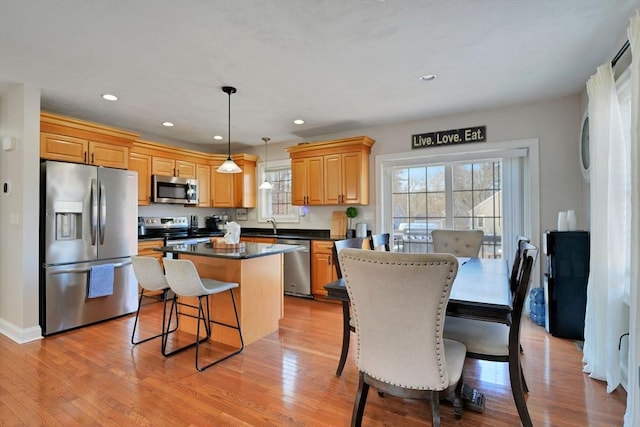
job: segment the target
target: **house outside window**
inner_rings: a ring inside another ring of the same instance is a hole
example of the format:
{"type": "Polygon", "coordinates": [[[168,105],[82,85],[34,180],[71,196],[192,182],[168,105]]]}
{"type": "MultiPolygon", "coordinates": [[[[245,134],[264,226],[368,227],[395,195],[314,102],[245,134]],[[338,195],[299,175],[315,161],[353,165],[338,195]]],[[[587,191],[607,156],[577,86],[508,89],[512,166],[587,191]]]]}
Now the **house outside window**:
{"type": "Polygon", "coordinates": [[[270,161],[266,170],[263,163],[258,166],[258,180],[261,184],[264,176],[272,186],[272,190],[259,190],[258,193],[259,222],[266,222],[267,218],[271,217],[275,218],[278,223],[295,223],[299,222],[298,207],[291,204],[292,196],[292,176],[290,163],[289,159],[279,161],[270,161]]]}
{"type": "Polygon", "coordinates": [[[393,167],[391,174],[391,198],[393,217],[393,228],[395,247],[398,251],[424,253],[433,251],[431,231],[439,228],[458,229],[483,229],[485,237],[480,255],[484,257],[502,257],[502,236],[501,159],[489,159],[475,162],[453,162],[393,167]]]}

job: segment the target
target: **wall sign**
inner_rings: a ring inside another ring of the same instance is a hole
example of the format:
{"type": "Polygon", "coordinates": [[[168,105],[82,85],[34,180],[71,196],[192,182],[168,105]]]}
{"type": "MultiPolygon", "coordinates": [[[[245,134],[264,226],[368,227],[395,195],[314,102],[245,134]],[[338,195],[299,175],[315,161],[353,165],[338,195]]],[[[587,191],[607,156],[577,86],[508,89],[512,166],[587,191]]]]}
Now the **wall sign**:
{"type": "Polygon", "coordinates": [[[465,143],[484,142],[486,141],[486,126],[477,126],[475,127],[449,130],[420,134],[412,135],[412,144],[411,148],[414,149],[465,143]]]}

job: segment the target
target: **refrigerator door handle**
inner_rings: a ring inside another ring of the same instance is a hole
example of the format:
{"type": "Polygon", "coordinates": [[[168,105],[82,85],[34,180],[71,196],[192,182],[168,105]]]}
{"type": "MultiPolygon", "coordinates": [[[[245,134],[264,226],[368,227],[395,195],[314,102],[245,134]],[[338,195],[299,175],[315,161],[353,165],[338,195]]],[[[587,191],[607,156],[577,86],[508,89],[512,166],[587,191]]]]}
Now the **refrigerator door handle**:
{"type": "MultiPolygon", "coordinates": [[[[90,270],[90,268],[72,268],[74,269],[57,270],[50,273],[51,275],[81,273],[88,273],[90,270]]],[[[124,267],[130,265],[131,265],[131,261],[128,261],[124,262],[113,264],[115,269],[116,268],[124,267]]]]}
{"type": "Polygon", "coordinates": [[[91,183],[91,244],[92,246],[96,245],[97,237],[98,211],[98,199],[97,180],[92,178],[91,183]]]}
{"type": "Polygon", "coordinates": [[[100,198],[99,202],[100,206],[99,221],[99,235],[100,245],[104,244],[104,240],[106,225],[106,191],[104,185],[100,182],[100,191],[99,198],[100,198]]]}

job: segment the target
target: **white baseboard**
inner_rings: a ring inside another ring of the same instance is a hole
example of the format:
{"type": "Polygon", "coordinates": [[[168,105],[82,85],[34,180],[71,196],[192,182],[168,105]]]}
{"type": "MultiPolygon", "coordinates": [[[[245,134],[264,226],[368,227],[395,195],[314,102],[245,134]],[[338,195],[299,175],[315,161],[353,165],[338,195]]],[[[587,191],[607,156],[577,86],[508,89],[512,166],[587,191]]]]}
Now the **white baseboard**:
{"type": "Polygon", "coordinates": [[[14,341],[19,344],[22,344],[44,338],[42,337],[42,331],[40,326],[35,326],[28,328],[24,329],[20,328],[4,319],[0,319],[0,333],[6,336],[14,341]]]}

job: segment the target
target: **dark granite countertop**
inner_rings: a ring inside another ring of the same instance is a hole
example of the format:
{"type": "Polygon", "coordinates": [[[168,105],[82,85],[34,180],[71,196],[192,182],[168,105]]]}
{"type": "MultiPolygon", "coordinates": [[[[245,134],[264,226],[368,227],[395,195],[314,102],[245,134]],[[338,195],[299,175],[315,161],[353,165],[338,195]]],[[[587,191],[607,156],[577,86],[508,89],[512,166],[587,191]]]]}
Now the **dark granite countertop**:
{"type": "Polygon", "coordinates": [[[272,228],[241,228],[241,236],[254,237],[269,237],[289,239],[312,240],[339,240],[345,238],[342,236],[331,236],[329,230],[315,229],[293,229],[277,228],[277,234],[274,234],[272,228]]]}
{"type": "Polygon", "coordinates": [[[245,243],[244,250],[240,251],[224,250],[215,249],[211,243],[199,243],[191,245],[181,245],[167,246],[153,249],[160,252],[168,252],[182,254],[231,259],[246,259],[296,251],[302,249],[299,245],[274,244],[254,243],[245,243]]]}

